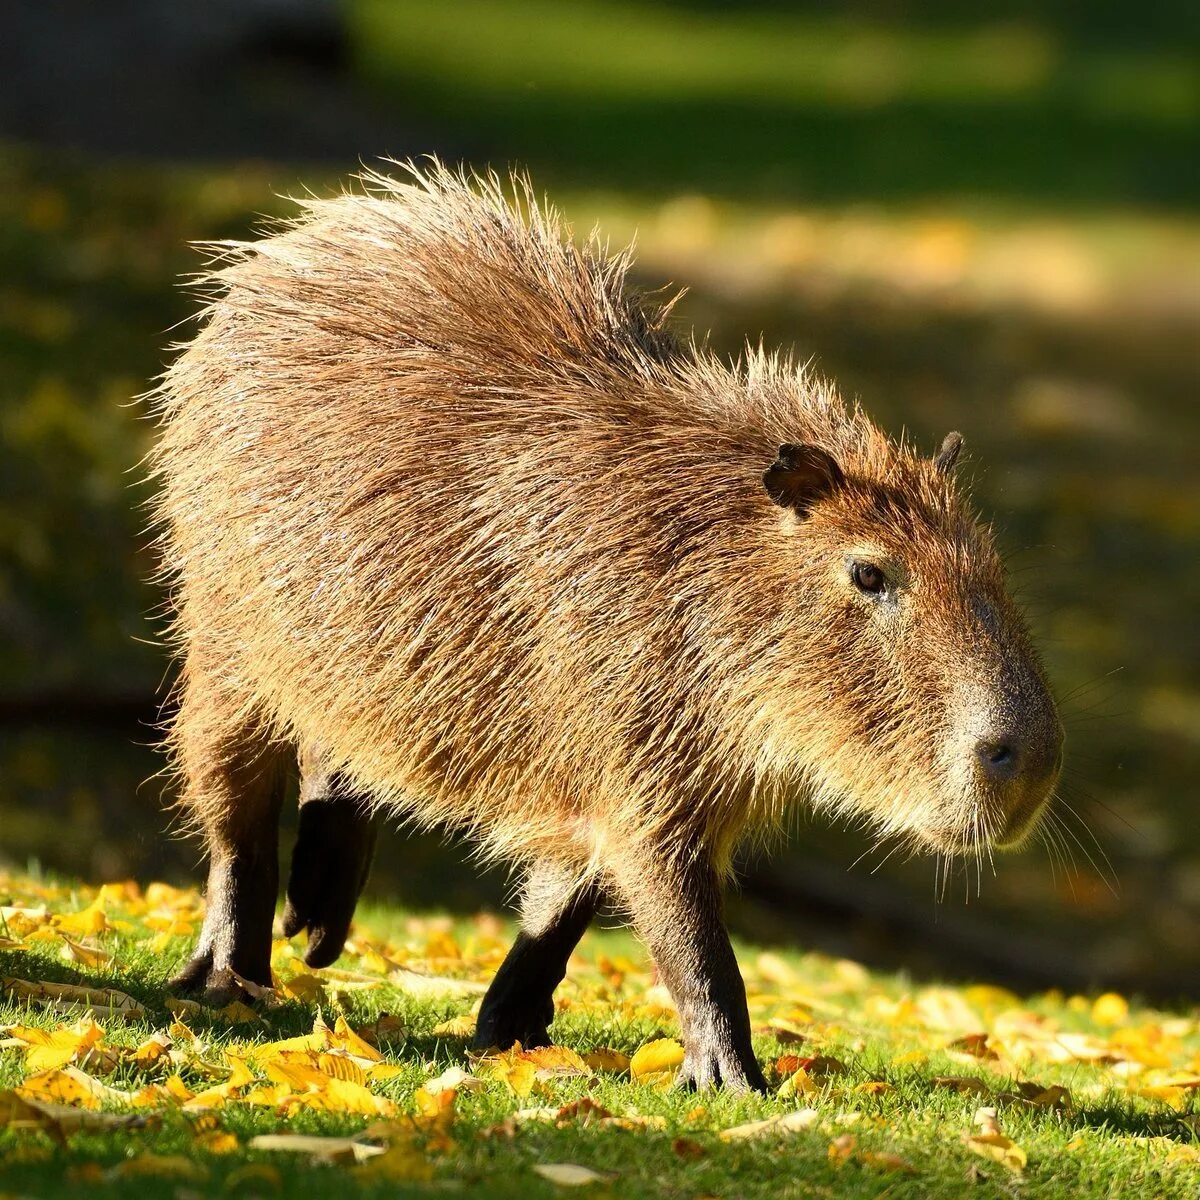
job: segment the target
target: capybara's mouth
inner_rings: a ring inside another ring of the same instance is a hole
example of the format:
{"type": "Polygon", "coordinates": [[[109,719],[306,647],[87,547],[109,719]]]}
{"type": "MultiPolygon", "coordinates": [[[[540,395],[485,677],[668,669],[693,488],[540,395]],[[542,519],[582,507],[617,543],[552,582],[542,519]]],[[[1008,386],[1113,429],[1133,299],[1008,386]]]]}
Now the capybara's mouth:
{"type": "Polygon", "coordinates": [[[1009,814],[1004,825],[993,839],[992,844],[997,850],[1010,851],[1019,849],[1025,844],[1035,828],[1044,810],[1050,801],[1052,793],[1048,790],[1041,794],[1035,794],[1027,798],[1009,814]]]}

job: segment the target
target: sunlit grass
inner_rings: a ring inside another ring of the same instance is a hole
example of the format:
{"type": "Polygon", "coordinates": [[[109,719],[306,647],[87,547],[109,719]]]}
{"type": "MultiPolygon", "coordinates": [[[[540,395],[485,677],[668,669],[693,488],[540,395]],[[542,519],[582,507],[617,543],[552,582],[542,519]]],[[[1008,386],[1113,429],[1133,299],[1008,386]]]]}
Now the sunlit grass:
{"type": "Polygon", "coordinates": [[[957,1196],[970,1184],[982,1196],[1193,1195],[1200,1172],[1193,1128],[1200,1032],[1194,1012],[1173,1014],[1129,1006],[1122,996],[1021,998],[996,987],[917,986],[903,976],[872,973],[849,961],[739,946],[760,1059],[767,1065],[771,1096],[679,1092],[665,1078],[631,1079],[621,1057],[679,1030],[639,945],[623,930],[588,934],[561,991],[554,1041],[580,1055],[609,1053],[597,1068],[519,1077],[497,1060],[474,1060],[456,1030],[470,1031],[477,988],[493,971],[513,930],[494,918],[454,919],[381,906],[371,909],[336,968],[313,975],[298,960],[299,944],[276,945],[279,999],[217,1012],[170,998],[163,981],[187,952],[199,914],[196,894],[118,885],[103,892],[9,876],[0,880],[4,908],[0,1028],[11,1031],[0,1052],[0,1182],[10,1192],[64,1197],[84,1184],[97,1195],[137,1194],[174,1196],[178,1187],[338,1195],[383,1191],[424,1196],[463,1186],[490,1196],[553,1195],[537,1166],[567,1163],[599,1172],[614,1195],[658,1197],[711,1194],[769,1197],[793,1187],[849,1196],[957,1196]],[[368,1040],[385,1075],[367,1085],[379,1111],[374,1117],[345,1110],[317,1088],[301,1103],[287,1087],[264,1103],[277,1043],[339,1018],[368,1040]],[[70,1101],[61,1134],[14,1124],[7,1097],[46,1094],[56,1072],[36,1076],[28,1067],[30,1030],[92,1029],[88,1049],[63,1067],[72,1079],[96,1080],[130,1100],[70,1101]],[[12,978],[123,990],[141,1009],[126,1021],[60,1002],[22,1003],[12,996],[12,978]],[[313,1153],[273,1153],[250,1144],[257,1135],[280,1133],[341,1137],[402,1149],[357,1165],[318,1165],[313,1153]],[[136,1127],[71,1132],[70,1108],[133,1115],[136,1127]],[[798,1130],[729,1136],[747,1123],[803,1112],[798,1130]],[[258,1082],[228,1090],[229,1053],[250,1064],[258,1082]],[[1006,1166],[967,1139],[997,1125],[1006,1166]],[[130,1053],[156,1035],[170,1052],[139,1068],[130,1053]],[[448,1067],[468,1073],[452,1097],[429,1098],[448,1067]],[[419,997],[395,982],[401,969],[427,977],[434,994],[419,997]],[[100,967],[66,961],[82,952],[104,958],[100,967]]]}

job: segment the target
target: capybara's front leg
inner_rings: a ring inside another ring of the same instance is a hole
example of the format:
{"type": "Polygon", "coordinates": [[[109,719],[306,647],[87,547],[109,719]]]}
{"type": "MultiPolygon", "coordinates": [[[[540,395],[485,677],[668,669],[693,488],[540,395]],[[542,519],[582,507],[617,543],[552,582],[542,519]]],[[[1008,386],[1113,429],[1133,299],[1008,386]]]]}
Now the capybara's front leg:
{"type": "Polygon", "coordinates": [[[548,1027],[554,1016],[553,993],[565,975],[568,960],[593,917],[602,898],[594,884],[579,885],[577,870],[549,862],[536,864],[527,878],[522,893],[522,929],[487,991],[479,1013],[474,1041],[476,1050],[508,1049],[517,1041],[525,1048],[549,1045],[548,1027]]]}
{"type": "Polygon", "coordinates": [[[282,932],[289,938],[305,929],[309,937],[304,962],[315,968],[332,964],[342,952],[358,900],[369,876],[376,840],[376,823],[372,817],[369,798],[355,791],[340,773],[330,770],[315,746],[302,752],[299,828],[290,868],[282,932]]]}
{"type": "Polygon", "coordinates": [[[613,871],[636,928],[648,945],[662,979],[677,1006],[683,1033],[686,1054],[678,1076],[681,1084],[698,1090],[715,1084],[734,1090],[766,1090],[766,1082],[752,1049],[745,988],[724,923],[722,880],[704,857],[683,862],[650,850],[632,854],[613,871]]]}
{"type": "Polygon", "coordinates": [[[170,982],[171,989],[203,993],[211,1002],[222,1002],[240,995],[235,975],[263,986],[271,986],[271,933],[278,890],[278,823],[284,776],[282,751],[258,730],[224,724],[212,697],[188,682],[173,734],[185,785],[179,805],[204,835],[209,859],[206,914],[196,951],[184,969],[170,982]]]}

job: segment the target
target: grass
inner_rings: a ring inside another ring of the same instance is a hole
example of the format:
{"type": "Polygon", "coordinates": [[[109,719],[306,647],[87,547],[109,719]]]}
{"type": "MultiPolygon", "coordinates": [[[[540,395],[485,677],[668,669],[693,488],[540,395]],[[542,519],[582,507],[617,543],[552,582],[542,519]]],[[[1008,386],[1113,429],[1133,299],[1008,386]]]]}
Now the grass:
{"type": "MultiPolygon", "coordinates": [[[[9,1127],[0,1130],[0,1191],[19,1196],[128,1195],[135,1180],[138,1195],[436,1195],[463,1188],[487,1196],[541,1197],[561,1190],[536,1170],[549,1164],[581,1165],[603,1175],[590,1194],[629,1197],[958,1196],[969,1184],[980,1197],[1194,1196],[1200,1176],[1195,1109],[1200,1030],[1196,1014],[1130,1008],[1121,997],[1018,996],[989,986],[916,986],[902,975],[875,974],[850,961],[739,945],[760,1056],[776,1090],[764,1097],[678,1091],[666,1078],[633,1080],[617,1059],[604,1068],[523,1081],[500,1060],[473,1062],[463,1039],[479,987],[497,967],[512,930],[490,915],[459,919],[377,905],[364,912],[346,957],[314,981],[290,943],[276,943],[277,1003],[260,1000],[255,1010],[179,1011],[163,982],[187,953],[201,909],[195,893],[120,884],[98,892],[68,883],[0,876],[4,912],[0,1028],[21,1027],[0,1045],[0,1115],[11,1090],[54,1086],[30,1083],[29,1030],[84,1029],[88,1018],[62,1001],[40,1006],[14,998],[11,978],[120,989],[145,1010],[129,1022],[97,1016],[104,1040],[75,1066],[127,1094],[158,1084],[129,1110],[146,1119],[142,1127],[67,1134],[9,1127]],[[337,1098],[314,1087],[304,1101],[256,1104],[235,1097],[209,1108],[177,1099],[217,1085],[229,1070],[228,1050],[270,1073],[271,1043],[309,1032],[318,1011],[376,1041],[390,1077],[368,1083],[378,1115],[339,1111],[337,1098]],[[362,1165],[318,1163],[309,1154],[256,1150],[250,1139],[280,1132],[381,1141],[394,1150],[362,1165]],[[1003,1139],[1028,1156],[1021,1171],[972,1150],[965,1141],[981,1105],[995,1108],[1003,1139]],[[816,1110],[807,1129],[727,1140],[721,1131],[805,1108],[816,1110]],[[443,1112],[421,1087],[454,1065],[481,1081],[461,1086],[443,1112]],[[141,1068],[125,1054],[157,1032],[172,1039],[172,1056],[141,1068]],[[567,1106],[586,1098],[632,1126],[586,1122],[567,1106]],[[396,985],[398,968],[441,980],[427,996],[396,985]],[[800,1077],[787,1056],[818,1057],[800,1077]],[[176,1101],[160,1088],[173,1076],[176,1101]]],[[[624,930],[595,930],[585,938],[560,994],[554,1041],[583,1055],[603,1048],[625,1055],[677,1033],[675,1019],[636,941],[624,930]]],[[[129,1105],[107,1100],[99,1108],[121,1112],[129,1105]]]]}
{"type": "Polygon", "coordinates": [[[1116,203],[1186,205],[1197,196],[1187,151],[1200,107],[1196,76],[1174,38],[1145,42],[1104,32],[1099,20],[1073,30],[1055,29],[1044,10],[1009,21],[998,13],[972,21],[892,19],[858,11],[814,11],[806,6],[637,4],[622,0],[520,0],[516,3],[355,0],[347,6],[350,45],[358,73],[379,95],[401,104],[405,122],[449,131],[467,157],[534,164],[542,178],[644,191],[699,190],[707,194],[827,202],[979,196],[1080,208],[1116,203]]]}

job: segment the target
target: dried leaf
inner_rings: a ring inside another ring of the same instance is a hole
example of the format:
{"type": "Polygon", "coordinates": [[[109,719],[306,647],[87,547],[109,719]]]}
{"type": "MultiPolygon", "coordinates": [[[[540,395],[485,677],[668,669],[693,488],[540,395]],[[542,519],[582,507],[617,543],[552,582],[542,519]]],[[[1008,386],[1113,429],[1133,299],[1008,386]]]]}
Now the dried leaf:
{"type": "Polygon", "coordinates": [[[672,1080],[679,1066],[683,1063],[685,1055],[683,1046],[674,1039],[665,1038],[649,1042],[638,1049],[631,1059],[629,1068],[631,1077],[634,1081],[645,1082],[657,1082],[667,1075],[672,1080]]]}
{"type": "Polygon", "coordinates": [[[740,1125],[721,1131],[719,1135],[723,1141],[735,1141],[798,1132],[809,1128],[819,1120],[820,1114],[816,1109],[804,1108],[773,1117],[740,1125]]]}
{"type": "Polygon", "coordinates": [[[366,1143],[353,1138],[290,1134],[257,1135],[248,1142],[249,1149],[278,1152],[303,1154],[319,1162],[342,1163],[361,1163],[385,1153],[385,1148],[366,1143]]]}
{"type": "Polygon", "coordinates": [[[590,1168],[573,1164],[559,1163],[535,1164],[533,1170],[542,1177],[560,1186],[576,1187],[606,1182],[612,1179],[613,1175],[598,1172],[590,1168]]]}

